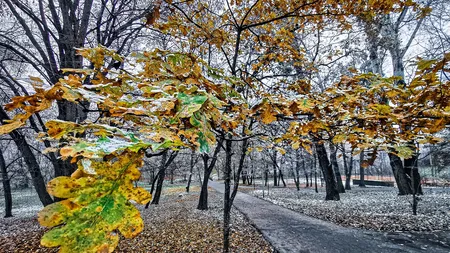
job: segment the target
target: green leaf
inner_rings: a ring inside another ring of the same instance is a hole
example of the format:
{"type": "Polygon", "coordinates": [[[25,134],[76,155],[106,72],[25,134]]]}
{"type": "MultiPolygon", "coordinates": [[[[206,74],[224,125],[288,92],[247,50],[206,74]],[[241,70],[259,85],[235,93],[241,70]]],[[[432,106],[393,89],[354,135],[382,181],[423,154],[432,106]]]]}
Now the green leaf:
{"type": "Polygon", "coordinates": [[[198,140],[200,144],[200,152],[202,153],[206,153],[210,152],[210,150],[208,142],[205,136],[202,132],[198,132],[200,133],[197,135],[199,135],[198,140]]]}
{"type": "Polygon", "coordinates": [[[399,157],[407,159],[412,157],[413,156],[415,151],[409,147],[405,145],[395,145],[394,148],[396,152],[399,157]]]}
{"type": "Polygon", "coordinates": [[[189,96],[183,93],[179,93],[177,97],[179,99],[181,103],[181,107],[177,114],[176,118],[185,118],[190,117],[192,116],[194,112],[199,111],[202,106],[204,102],[208,99],[208,96],[204,95],[199,95],[189,96]]]}

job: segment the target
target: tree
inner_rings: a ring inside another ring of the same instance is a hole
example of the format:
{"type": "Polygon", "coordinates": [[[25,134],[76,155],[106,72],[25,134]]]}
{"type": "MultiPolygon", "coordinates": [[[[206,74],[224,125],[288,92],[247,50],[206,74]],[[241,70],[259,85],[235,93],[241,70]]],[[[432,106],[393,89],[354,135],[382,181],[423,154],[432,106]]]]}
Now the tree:
{"type": "Polygon", "coordinates": [[[193,171],[194,167],[198,160],[198,158],[195,154],[195,150],[192,150],[191,152],[189,168],[189,176],[187,182],[186,190],[187,194],[189,192],[192,178],[193,171]]]}
{"type": "MultiPolygon", "coordinates": [[[[56,84],[60,78],[64,78],[69,72],[63,73],[62,69],[83,68],[83,57],[75,52],[77,48],[82,48],[88,45],[102,45],[116,49],[118,53],[127,53],[132,45],[131,41],[136,39],[144,26],[140,20],[151,11],[152,5],[142,4],[138,1],[102,1],[98,3],[92,0],[80,1],[70,1],[39,0],[36,4],[26,0],[5,0],[8,15],[4,13],[3,22],[4,26],[0,35],[0,48],[5,50],[36,71],[50,85],[56,84]],[[12,18],[14,22],[9,22],[12,18]]],[[[86,119],[88,104],[84,103],[71,103],[67,101],[58,101],[58,119],[67,121],[80,122],[86,119]]],[[[55,170],[55,176],[69,176],[76,168],[74,164],[56,159],[57,155],[49,154],[55,170]]],[[[8,68],[8,64],[14,64],[14,60],[10,63],[3,61],[0,71],[4,74],[2,80],[6,81],[13,90],[21,87],[8,68]]],[[[46,131],[44,123],[39,114],[35,114],[30,120],[36,117],[38,123],[30,122],[37,132],[46,131]]],[[[108,66],[112,68],[115,62],[111,61],[108,66]]],[[[21,90],[28,96],[26,89],[21,90]]],[[[45,143],[48,149],[50,144],[45,143]]]]}
{"type": "Polygon", "coordinates": [[[331,142],[330,147],[330,158],[333,169],[335,174],[337,185],[337,189],[339,193],[345,193],[345,189],[343,184],[342,181],[342,177],[340,173],[339,166],[337,160],[337,147],[333,144],[331,142]]]}
{"type": "Polygon", "coordinates": [[[351,175],[353,168],[353,154],[352,149],[350,153],[350,158],[347,158],[346,150],[345,147],[345,143],[342,143],[341,149],[342,148],[343,161],[346,179],[345,182],[345,190],[351,190],[351,184],[350,186],[351,180],[351,175]],[[349,159],[348,161],[347,163],[347,159],[349,159]]]}
{"type": "Polygon", "coordinates": [[[2,182],[5,201],[5,218],[12,217],[12,195],[11,191],[10,178],[9,178],[7,169],[8,165],[7,165],[3,155],[3,152],[0,148],[0,168],[2,175],[2,182]]]}
{"type": "MultiPolygon", "coordinates": [[[[9,136],[13,139],[19,151],[25,159],[24,159],[31,177],[33,185],[35,189],[42,204],[46,206],[54,202],[48,193],[46,189],[44,180],[37,160],[33,152],[24,135],[23,135],[17,130],[15,129],[9,132],[9,136]]],[[[8,128],[12,124],[5,124],[10,119],[3,108],[0,108],[0,119],[2,126],[8,128]]]]}
{"type": "Polygon", "coordinates": [[[217,160],[218,156],[219,153],[222,148],[222,144],[224,139],[222,135],[219,139],[211,157],[206,153],[202,154],[201,157],[203,161],[204,167],[204,173],[199,200],[198,204],[197,209],[202,210],[207,210],[208,208],[208,184],[211,173],[214,167],[217,160]]]}
{"type": "MultiPolygon", "coordinates": [[[[178,153],[178,151],[173,151],[168,154],[169,151],[165,150],[167,151],[163,151],[161,158],[160,168],[157,175],[157,184],[155,193],[152,198],[152,204],[157,205],[159,204],[160,196],[161,196],[162,188],[165,177],[165,173],[167,169],[176,157],[178,153]]],[[[146,208],[148,207],[148,203],[147,202],[146,208]]]]}

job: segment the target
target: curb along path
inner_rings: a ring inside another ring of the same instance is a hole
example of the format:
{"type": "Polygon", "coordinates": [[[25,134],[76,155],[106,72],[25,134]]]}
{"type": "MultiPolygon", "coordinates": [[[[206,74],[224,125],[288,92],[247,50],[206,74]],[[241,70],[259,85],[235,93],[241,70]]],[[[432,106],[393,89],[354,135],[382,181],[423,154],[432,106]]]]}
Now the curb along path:
{"type": "MultiPolygon", "coordinates": [[[[234,201],[234,206],[246,216],[252,224],[256,227],[278,252],[313,253],[373,253],[420,252],[449,252],[448,250],[444,251],[437,249],[422,249],[413,243],[402,243],[396,244],[390,241],[380,232],[376,232],[365,230],[343,227],[304,215],[238,191],[238,193],[234,201]]],[[[209,185],[220,193],[224,193],[224,185],[213,181],[209,181],[209,185]]]]}

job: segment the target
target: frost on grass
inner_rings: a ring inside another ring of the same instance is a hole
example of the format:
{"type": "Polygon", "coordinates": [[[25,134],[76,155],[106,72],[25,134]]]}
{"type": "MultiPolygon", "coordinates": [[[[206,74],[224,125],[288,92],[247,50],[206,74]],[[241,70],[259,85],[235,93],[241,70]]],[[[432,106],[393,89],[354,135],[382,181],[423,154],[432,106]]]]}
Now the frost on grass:
{"type": "MultiPolygon", "coordinates": [[[[38,212],[42,209],[42,205],[34,189],[30,188],[29,189],[17,190],[13,191],[12,196],[13,204],[12,209],[12,213],[14,217],[21,218],[27,218],[36,217],[38,212]]],[[[0,192],[0,217],[4,217],[5,213],[5,206],[3,192],[0,192]]]]}
{"type": "MultiPolygon", "coordinates": [[[[380,231],[425,231],[448,230],[450,223],[450,190],[442,189],[425,189],[425,194],[419,197],[418,211],[418,215],[413,216],[411,204],[412,200],[412,196],[398,196],[396,188],[367,188],[363,189],[357,188],[340,195],[341,201],[324,201],[325,192],[316,193],[311,189],[301,189],[300,191],[290,188],[276,188],[271,190],[268,197],[266,190],[264,199],[276,204],[310,216],[345,226],[370,229],[380,231]]],[[[263,194],[262,190],[252,191],[252,195],[262,198],[263,194]]]]}

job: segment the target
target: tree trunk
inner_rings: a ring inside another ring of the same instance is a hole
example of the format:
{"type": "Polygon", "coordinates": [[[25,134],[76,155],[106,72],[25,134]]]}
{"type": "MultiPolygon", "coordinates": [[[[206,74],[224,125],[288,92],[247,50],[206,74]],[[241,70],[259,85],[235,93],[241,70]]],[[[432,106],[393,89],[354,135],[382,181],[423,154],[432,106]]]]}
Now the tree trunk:
{"type": "MultiPolygon", "coordinates": [[[[61,120],[74,122],[78,123],[84,121],[87,117],[87,113],[83,111],[83,107],[77,104],[67,101],[58,101],[57,104],[59,113],[57,119],[61,120]]],[[[64,160],[59,160],[59,167],[55,169],[55,176],[70,176],[77,168],[77,163],[70,163],[71,158],[64,160]]],[[[89,103],[83,103],[88,109],[89,107],[89,103]]],[[[82,137],[81,135],[76,137],[82,137]]]]}
{"type": "Polygon", "coordinates": [[[161,196],[162,188],[165,177],[166,171],[167,169],[176,157],[178,153],[178,151],[172,151],[168,157],[168,155],[169,151],[167,150],[162,153],[162,155],[160,169],[158,173],[157,185],[156,188],[154,196],[153,194],[153,199],[151,203],[156,205],[159,204],[160,196],[161,196]]]}
{"type": "Polygon", "coordinates": [[[318,189],[317,174],[317,151],[316,154],[314,156],[314,176],[315,188],[315,192],[318,193],[318,189]]]}
{"type": "Polygon", "coordinates": [[[220,151],[223,141],[224,137],[221,137],[218,141],[214,151],[213,156],[210,163],[208,165],[208,160],[209,162],[210,158],[208,154],[203,154],[202,157],[204,165],[204,176],[202,184],[201,189],[199,200],[197,207],[197,209],[202,210],[207,210],[208,208],[208,183],[210,175],[211,174],[217,160],[217,157],[220,151]]]}
{"type": "Polygon", "coordinates": [[[412,194],[412,190],[411,183],[410,179],[405,172],[402,161],[401,160],[397,155],[390,153],[388,155],[390,160],[390,164],[393,171],[394,177],[396,181],[399,192],[399,195],[405,195],[412,194]]]}
{"type": "MultiPolygon", "coordinates": [[[[395,22],[395,23],[390,20],[390,16],[386,16],[387,21],[391,22],[384,31],[387,31],[386,36],[391,41],[384,46],[389,50],[392,62],[393,70],[393,75],[399,77],[400,79],[397,83],[398,88],[405,88],[406,84],[404,80],[405,74],[403,58],[410,46],[412,41],[416,35],[418,30],[422,24],[425,16],[424,16],[417,20],[416,26],[407,41],[406,46],[402,49],[402,40],[406,38],[401,38],[399,33],[402,22],[405,22],[405,15],[400,15],[395,22]]],[[[414,156],[409,159],[405,159],[403,166],[400,159],[396,154],[389,154],[390,162],[399,190],[399,195],[422,193],[422,189],[420,185],[420,175],[418,171],[417,162],[418,157],[414,156]],[[413,181],[411,185],[411,177],[413,181]]],[[[410,125],[403,125],[402,128],[409,129],[410,125]]],[[[428,7],[432,1],[429,1],[426,6],[428,7]]],[[[416,201],[414,195],[414,203],[416,201]]]]}
{"type": "Polygon", "coordinates": [[[274,166],[273,172],[274,174],[274,186],[278,186],[278,182],[277,179],[278,181],[277,175],[277,171],[275,163],[273,166],[274,166]]]}
{"type": "Polygon", "coordinates": [[[225,169],[224,173],[225,178],[224,201],[224,214],[223,237],[223,252],[228,253],[229,251],[230,228],[230,213],[231,209],[230,196],[230,191],[231,173],[232,169],[231,167],[232,145],[232,140],[231,142],[232,135],[228,133],[227,138],[228,138],[225,142],[225,151],[226,155],[225,164],[225,169]]]}
{"type": "Polygon", "coordinates": [[[166,167],[167,155],[168,151],[165,151],[162,155],[160,169],[158,173],[157,185],[156,188],[154,196],[153,194],[152,204],[157,205],[159,204],[163,184],[165,176],[166,167]]]}
{"type": "MultiPolygon", "coordinates": [[[[155,186],[160,174],[161,170],[158,170],[158,172],[156,176],[153,176],[153,180],[152,180],[150,192],[152,195],[153,196],[154,194],[155,186]]],[[[148,202],[145,207],[145,209],[149,209],[148,208],[151,202],[148,202]]]]}
{"type": "Polygon", "coordinates": [[[342,144],[342,148],[343,160],[344,167],[346,179],[345,180],[345,190],[351,190],[351,176],[353,165],[353,156],[354,155],[350,154],[350,164],[347,163],[347,157],[345,149],[345,144],[342,144]]]}
{"type": "Polygon", "coordinates": [[[209,158],[207,154],[203,154],[202,157],[204,164],[204,175],[198,204],[197,209],[202,210],[207,210],[208,208],[208,181],[210,174],[212,170],[209,170],[208,167],[208,162],[209,158]]]}
{"type": "MultiPolygon", "coordinates": [[[[303,169],[306,180],[306,188],[308,188],[310,186],[309,183],[308,179],[308,175],[305,164],[305,158],[302,154],[301,158],[302,160],[302,169],[303,169]]],[[[297,175],[297,179],[299,182],[299,175],[297,175]]]]}
{"type": "Polygon", "coordinates": [[[359,187],[366,187],[365,184],[365,169],[363,165],[364,161],[364,150],[362,150],[360,154],[359,161],[359,168],[360,178],[359,187]]]}
{"type": "Polygon", "coordinates": [[[193,170],[194,166],[194,162],[195,150],[192,150],[190,162],[190,171],[187,184],[186,188],[186,192],[189,193],[191,181],[192,179],[193,170]]]}
{"type": "MultiPolygon", "coordinates": [[[[33,185],[37,193],[42,204],[45,206],[53,203],[53,200],[48,193],[46,189],[45,183],[43,177],[41,173],[40,167],[35,156],[25,138],[18,130],[11,131],[9,134],[15,143],[19,151],[24,159],[31,177],[33,185]]],[[[0,106],[0,120],[4,125],[4,120],[9,120],[9,118],[5,111],[0,106]]]]}
{"type": "Polygon", "coordinates": [[[411,176],[410,177],[412,182],[412,190],[413,194],[423,195],[423,192],[421,184],[421,178],[419,173],[418,168],[417,162],[419,157],[419,153],[417,151],[411,158],[407,159],[404,160],[404,166],[406,174],[411,176]]]}
{"type": "Polygon", "coordinates": [[[342,179],[339,168],[337,160],[337,150],[336,146],[332,143],[330,143],[330,158],[331,162],[335,175],[337,183],[337,189],[339,193],[345,193],[344,185],[343,184],[342,179]]]}
{"type": "Polygon", "coordinates": [[[268,175],[269,173],[267,167],[266,170],[264,172],[264,186],[267,186],[268,184],[268,175]]]}
{"type": "Polygon", "coordinates": [[[337,184],[335,178],[335,177],[331,163],[330,163],[328,158],[326,149],[324,144],[322,143],[318,143],[316,140],[315,144],[316,150],[318,157],[318,161],[322,171],[325,182],[326,192],[326,196],[325,200],[340,200],[339,193],[337,189],[337,184]]]}
{"type": "Polygon", "coordinates": [[[284,176],[281,169],[279,169],[279,177],[281,180],[283,184],[283,187],[286,187],[286,182],[285,184],[284,176]]]}
{"type": "Polygon", "coordinates": [[[300,189],[299,175],[300,167],[299,169],[300,164],[299,159],[299,153],[297,149],[296,153],[295,170],[296,171],[292,170],[294,174],[293,177],[295,185],[296,185],[297,191],[301,190],[300,189]]]}
{"type": "Polygon", "coordinates": [[[2,181],[4,194],[5,202],[5,218],[12,217],[12,194],[11,190],[10,181],[7,171],[7,167],[1,148],[0,150],[0,167],[2,175],[2,181]]]}
{"type": "Polygon", "coordinates": [[[201,185],[202,187],[203,181],[201,177],[201,174],[199,166],[197,166],[197,170],[200,187],[201,185]]]}

